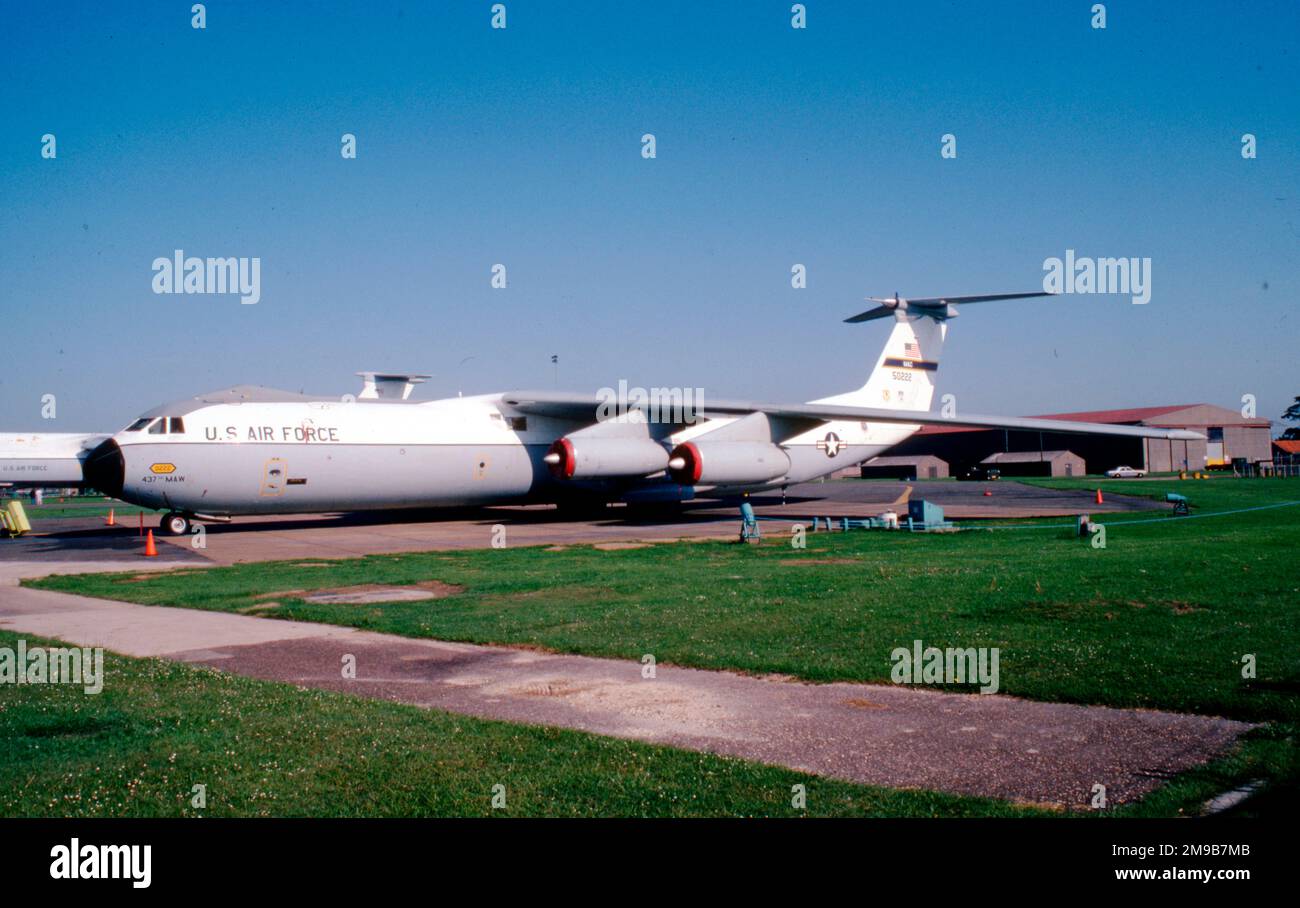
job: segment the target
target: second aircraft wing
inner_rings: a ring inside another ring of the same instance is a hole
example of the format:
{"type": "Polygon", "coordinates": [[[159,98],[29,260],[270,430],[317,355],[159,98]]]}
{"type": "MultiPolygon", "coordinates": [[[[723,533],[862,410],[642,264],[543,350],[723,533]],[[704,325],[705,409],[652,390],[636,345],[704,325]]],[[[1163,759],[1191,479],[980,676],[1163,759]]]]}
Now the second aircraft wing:
{"type": "MultiPolygon", "coordinates": [[[[779,404],[744,401],[709,400],[695,412],[696,421],[722,416],[740,416],[759,412],[788,421],[792,429],[819,422],[842,421],[860,421],[912,425],[947,425],[951,426],[1179,440],[1201,440],[1205,436],[1189,430],[1022,417],[967,414],[947,416],[939,412],[890,409],[813,403],[799,404],[779,404]]],[[[600,408],[607,402],[597,395],[580,395],[561,392],[528,391],[508,393],[502,396],[502,402],[521,412],[591,423],[598,423],[600,408]]]]}

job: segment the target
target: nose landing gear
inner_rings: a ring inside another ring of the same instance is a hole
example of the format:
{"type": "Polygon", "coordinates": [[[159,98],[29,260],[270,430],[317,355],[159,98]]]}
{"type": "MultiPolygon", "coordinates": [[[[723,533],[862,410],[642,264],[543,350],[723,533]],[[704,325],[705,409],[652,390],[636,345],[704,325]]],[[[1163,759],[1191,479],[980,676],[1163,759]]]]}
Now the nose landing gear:
{"type": "Polygon", "coordinates": [[[160,528],[163,533],[174,536],[183,536],[189,533],[192,526],[191,519],[186,515],[176,512],[168,512],[161,520],[160,528]]]}

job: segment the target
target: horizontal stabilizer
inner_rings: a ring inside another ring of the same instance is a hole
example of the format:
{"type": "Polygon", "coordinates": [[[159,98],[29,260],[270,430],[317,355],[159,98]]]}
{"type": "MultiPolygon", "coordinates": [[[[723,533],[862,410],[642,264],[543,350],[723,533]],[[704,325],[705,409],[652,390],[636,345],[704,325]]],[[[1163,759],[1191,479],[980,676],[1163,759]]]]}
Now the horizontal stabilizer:
{"type": "Polygon", "coordinates": [[[959,313],[953,305],[1056,295],[1045,291],[940,297],[908,299],[896,295],[892,298],[880,298],[868,297],[869,301],[881,304],[876,307],[845,319],[845,323],[859,323],[882,318],[900,313],[928,316],[940,320],[954,317],[959,313]]]}

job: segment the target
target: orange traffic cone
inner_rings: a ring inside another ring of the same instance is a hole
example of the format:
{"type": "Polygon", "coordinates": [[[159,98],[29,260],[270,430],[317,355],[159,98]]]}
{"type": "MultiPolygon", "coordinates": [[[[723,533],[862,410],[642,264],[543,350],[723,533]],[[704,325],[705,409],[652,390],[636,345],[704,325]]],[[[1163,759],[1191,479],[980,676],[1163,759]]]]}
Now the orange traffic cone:
{"type": "Polygon", "coordinates": [[[1103,504],[1103,496],[1102,491],[1099,487],[1096,491],[1096,504],[1103,504]]]}
{"type": "Polygon", "coordinates": [[[107,518],[106,523],[107,526],[116,526],[115,515],[114,509],[110,508],[110,513],[107,518]]]}
{"type": "Polygon", "coordinates": [[[152,529],[150,529],[147,535],[144,556],[149,557],[155,557],[159,555],[156,547],[152,529]]]}

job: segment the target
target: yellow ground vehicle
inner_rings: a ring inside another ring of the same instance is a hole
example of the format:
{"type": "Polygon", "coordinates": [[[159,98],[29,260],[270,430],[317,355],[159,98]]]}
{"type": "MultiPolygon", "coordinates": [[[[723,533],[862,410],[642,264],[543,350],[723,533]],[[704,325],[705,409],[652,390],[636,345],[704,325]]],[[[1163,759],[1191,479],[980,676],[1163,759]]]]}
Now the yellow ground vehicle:
{"type": "Polygon", "coordinates": [[[4,508],[0,510],[0,529],[5,535],[13,537],[21,536],[31,531],[31,526],[21,502],[17,499],[11,499],[4,508]]]}

